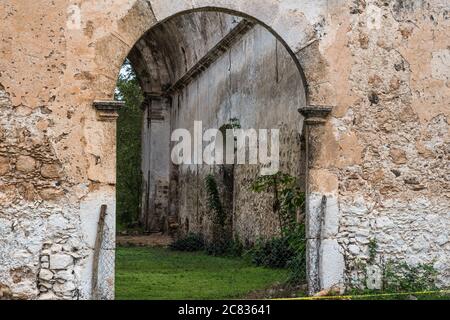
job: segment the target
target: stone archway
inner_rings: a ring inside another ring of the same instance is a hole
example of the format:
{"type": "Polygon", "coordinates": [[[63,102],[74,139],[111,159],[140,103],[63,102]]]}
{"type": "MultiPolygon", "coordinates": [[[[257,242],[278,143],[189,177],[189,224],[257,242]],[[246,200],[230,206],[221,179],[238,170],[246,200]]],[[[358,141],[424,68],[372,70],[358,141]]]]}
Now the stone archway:
{"type": "MultiPolygon", "coordinates": [[[[6,14],[0,23],[1,32],[6,35],[0,43],[0,226],[2,233],[0,249],[0,292],[11,292],[12,298],[90,298],[93,250],[100,207],[108,204],[107,222],[114,217],[115,189],[115,111],[111,105],[117,76],[123,61],[138,40],[153,26],[174,15],[193,10],[218,8],[254,18],[274,32],[294,55],[302,69],[307,83],[307,107],[302,110],[307,119],[308,158],[309,214],[317,228],[311,231],[311,264],[313,289],[330,287],[357,278],[364,281],[365,269],[358,270],[360,260],[370,263],[367,253],[370,240],[378,240],[382,257],[413,263],[434,263],[442,286],[450,282],[448,198],[448,160],[448,28],[445,1],[411,1],[407,6],[402,1],[280,0],[144,0],[28,1],[2,0],[0,10],[6,14]],[[93,106],[95,100],[107,101],[96,110],[93,106]],[[324,121],[332,106],[332,114],[324,121]]],[[[372,266],[374,285],[380,285],[380,266],[372,266]]],[[[114,256],[114,244],[105,247],[110,256],[114,256]]],[[[106,277],[105,283],[112,289],[113,277],[106,277]]]]}
{"type": "MultiPolygon", "coordinates": [[[[278,19],[268,18],[269,14],[261,12],[252,12],[252,7],[246,7],[246,12],[237,11],[236,3],[229,7],[196,6],[183,10],[170,6],[166,9],[163,5],[157,8],[161,12],[160,16],[153,11],[148,11],[145,3],[138,2],[133,8],[131,17],[135,17],[137,8],[148,14],[155,15],[156,21],[144,34],[148,33],[173,18],[194,12],[210,11],[227,13],[243,17],[261,24],[271,32],[286,48],[295,62],[304,82],[308,101],[306,106],[299,107],[302,114],[307,120],[304,134],[309,144],[312,142],[317,143],[323,133],[321,127],[325,122],[324,120],[331,111],[331,107],[321,105],[315,106],[308,104],[312,101],[326,102],[332,91],[327,84],[325,68],[318,52],[317,41],[313,36],[313,32],[307,23],[304,15],[287,10],[287,15],[283,15],[297,28],[302,28],[302,35],[299,39],[293,36],[299,30],[295,28],[282,28],[278,19]],[[315,73],[309,75],[312,85],[307,86],[308,73],[304,73],[304,66],[315,73]],[[322,73],[316,71],[319,65],[322,73]],[[280,29],[281,35],[275,31],[280,29]]],[[[307,190],[314,195],[308,200],[308,211],[314,212],[308,215],[309,252],[308,264],[310,288],[311,292],[340,283],[340,271],[335,272],[335,277],[331,276],[322,286],[319,274],[322,262],[319,257],[327,254],[321,246],[319,226],[324,209],[317,203],[317,199],[324,200],[313,190],[307,190]]],[[[152,70],[159,70],[157,75],[152,75],[145,71],[145,66],[139,66],[139,54],[134,47],[128,51],[124,45],[122,53],[131,54],[134,59],[142,78],[147,78],[143,86],[156,80],[157,87],[161,88],[163,84],[169,82],[167,78],[169,73],[165,66],[158,64],[156,60],[148,63],[155,63],[152,70]]],[[[104,49],[103,44],[118,40],[123,45],[127,43],[126,38],[136,39],[136,33],[127,33],[129,34],[114,35],[101,40],[99,48],[104,49]]],[[[161,90],[150,87],[146,88],[152,99],[156,99],[161,90]]],[[[309,154],[308,167],[314,167],[314,153],[309,154]]],[[[330,249],[340,260],[337,246],[330,249]]],[[[127,17],[121,20],[122,26],[127,25],[127,17]]],[[[138,44],[143,36],[133,42],[138,44]]],[[[116,61],[112,66],[118,66],[116,61]]],[[[103,107],[99,112],[105,112],[103,107]]],[[[321,169],[323,175],[326,169],[321,169]]],[[[124,59],[123,55],[117,59],[124,59]]],[[[343,265],[339,264],[338,268],[343,265]]]]}
{"type": "MultiPolygon", "coordinates": [[[[320,22],[321,16],[326,8],[315,7],[315,1],[305,1],[302,12],[296,6],[288,3],[268,1],[229,1],[191,1],[185,0],[175,3],[167,4],[161,1],[150,1],[138,0],[133,5],[117,22],[116,31],[97,40],[95,44],[98,67],[103,71],[107,71],[110,77],[116,76],[120,68],[120,61],[124,60],[134,45],[147,31],[171,18],[191,12],[200,11],[216,11],[249,18],[266,28],[281,42],[292,56],[307,85],[308,105],[320,105],[329,106],[334,104],[333,99],[334,91],[327,69],[327,64],[321,53],[317,44],[319,40],[315,29],[320,22]],[[111,64],[111,58],[116,62],[111,64]]],[[[111,97],[114,87],[111,82],[109,91],[99,92],[97,99],[107,99],[111,97]]],[[[102,88],[107,89],[104,84],[102,88]]]]}
{"type": "MultiPolygon", "coordinates": [[[[13,228],[8,234],[6,243],[2,251],[20,253],[5,265],[1,281],[19,298],[91,298],[92,262],[100,210],[103,205],[108,206],[106,219],[109,239],[114,237],[115,171],[115,105],[111,103],[118,74],[123,61],[137,41],[152,27],[172,16],[201,9],[220,10],[254,18],[272,31],[299,63],[307,82],[308,104],[328,104],[332,96],[326,70],[315,37],[314,24],[321,19],[314,6],[316,1],[309,1],[304,12],[300,12],[296,5],[288,2],[235,1],[177,2],[136,0],[138,1],[107,1],[100,3],[84,2],[80,5],[61,1],[44,8],[38,4],[4,3],[14,20],[13,8],[31,17],[37,14],[47,17],[43,27],[39,19],[32,19],[30,27],[41,31],[39,44],[31,44],[14,31],[16,24],[5,22],[5,31],[17,38],[15,44],[5,49],[5,61],[14,62],[15,68],[5,67],[1,75],[1,82],[8,100],[8,112],[18,112],[17,117],[8,117],[1,126],[17,128],[17,136],[7,137],[6,144],[24,144],[8,160],[8,166],[18,169],[23,155],[30,156],[29,149],[34,152],[29,162],[33,164],[23,177],[30,181],[35,178],[36,184],[24,184],[17,187],[9,180],[11,188],[5,196],[10,203],[8,214],[30,235],[30,239],[16,238],[17,229],[13,228]],[[33,212],[33,225],[43,226],[38,232],[30,227],[30,219],[20,214],[27,211],[33,212]],[[46,158],[47,150],[41,149],[42,143],[37,137],[41,137],[53,155],[50,160],[46,158]],[[46,174],[46,164],[55,166],[57,173],[46,174]],[[55,283],[54,277],[66,277],[63,284],[55,283]],[[30,139],[30,127],[40,134],[30,139]],[[24,55],[20,52],[24,49],[31,51],[24,55]],[[26,269],[24,274],[15,275],[26,269]]],[[[113,297],[113,274],[114,266],[110,263],[99,281],[105,285],[104,297],[113,297]]],[[[115,247],[113,241],[104,247],[105,257],[111,261],[115,247]]]]}

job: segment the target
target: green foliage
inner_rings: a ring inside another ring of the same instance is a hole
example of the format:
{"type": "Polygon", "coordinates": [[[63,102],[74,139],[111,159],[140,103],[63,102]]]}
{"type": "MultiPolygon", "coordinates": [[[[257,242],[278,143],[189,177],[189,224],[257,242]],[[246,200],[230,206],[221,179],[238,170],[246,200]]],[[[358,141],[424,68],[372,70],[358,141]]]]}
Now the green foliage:
{"type": "Polygon", "coordinates": [[[304,224],[296,224],[298,225],[284,236],[288,238],[290,245],[290,247],[293,251],[295,253],[293,258],[288,262],[289,276],[288,283],[292,285],[296,285],[301,284],[306,282],[306,229],[304,224]]]}
{"type": "Polygon", "coordinates": [[[240,257],[243,255],[244,251],[244,246],[242,242],[237,238],[229,245],[229,255],[235,257],[240,257]]]}
{"type": "Polygon", "coordinates": [[[376,240],[377,239],[371,239],[368,246],[369,248],[369,264],[371,264],[375,263],[375,260],[377,252],[378,244],[376,240]]]}
{"type": "Polygon", "coordinates": [[[293,286],[306,283],[306,250],[303,250],[299,252],[289,261],[288,266],[289,273],[287,282],[288,284],[293,286]]]}
{"type": "Polygon", "coordinates": [[[143,95],[133,70],[128,62],[126,62],[118,79],[116,91],[116,100],[125,101],[125,108],[119,111],[119,117],[117,123],[117,211],[118,225],[119,229],[125,228],[137,221],[140,209],[141,183],[141,138],[142,112],[140,108],[143,101],[143,95]]]}
{"type": "Polygon", "coordinates": [[[280,228],[283,233],[296,228],[296,218],[298,210],[304,212],[305,196],[304,192],[301,191],[298,185],[296,178],[284,173],[280,172],[274,175],[264,176],[258,177],[251,186],[252,191],[259,193],[266,192],[273,192],[274,197],[273,208],[273,212],[277,214],[279,218],[280,228]]]}
{"type": "Polygon", "coordinates": [[[198,234],[190,233],[188,235],[175,241],[169,246],[171,250],[177,251],[188,252],[192,252],[201,251],[205,249],[205,242],[202,236],[198,234]]]}
{"type": "Polygon", "coordinates": [[[212,241],[206,244],[206,248],[205,252],[209,255],[218,257],[223,256],[238,257],[242,256],[244,251],[242,243],[238,240],[229,240],[219,239],[216,241],[212,241]]]}
{"type": "Polygon", "coordinates": [[[208,197],[208,206],[210,211],[210,215],[213,226],[213,230],[212,241],[206,245],[206,251],[209,255],[220,256],[229,255],[233,241],[231,235],[229,235],[227,231],[228,217],[221,201],[218,186],[215,177],[210,173],[205,179],[205,184],[208,197]]]}
{"type": "Polygon", "coordinates": [[[252,262],[258,266],[262,266],[272,268],[286,268],[290,260],[296,255],[290,246],[289,240],[285,237],[280,237],[267,240],[259,240],[251,251],[252,258],[252,262]]]}
{"type": "Polygon", "coordinates": [[[400,263],[388,262],[385,267],[383,281],[383,291],[392,293],[436,290],[436,282],[437,272],[432,264],[420,264],[416,266],[411,266],[404,262],[400,263]]]}
{"type": "Polygon", "coordinates": [[[231,118],[229,122],[230,123],[225,124],[219,129],[224,137],[225,139],[226,135],[226,130],[238,129],[242,129],[241,128],[240,120],[236,118],[231,118]]]}
{"type": "Polygon", "coordinates": [[[287,268],[289,272],[287,284],[296,285],[306,282],[306,249],[305,230],[304,225],[298,224],[295,228],[286,233],[281,237],[265,240],[258,241],[254,248],[250,251],[253,263],[257,265],[272,268],[287,268]]]}
{"type": "Polygon", "coordinates": [[[287,268],[290,270],[288,283],[293,285],[303,283],[306,279],[306,244],[305,227],[303,222],[297,222],[297,214],[299,211],[304,212],[305,194],[300,190],[296,178],[284,173],[280,172],[274,175],[258,177],[252,185],[252,190],[259,193],[266,192],[272,192],[274,197],[273,208],[274,213],[278,214],[281,233],[281,237],[258,242],[252,252],[252,257],[255,264],[273,268],[287,268]]]}
{"type": "Polygon", "coordinates": [[[205,184],[208,197],[207,200],[208,206],[211,211],[211,219],[213,224],[220,227],[224,226],[226,222],[226,214],[224,209],[222,205],[216,180],[212,174],[209,174],[205,179],[205,184]]]}
{"type": "Polygon", "coordinates": [[[212,241],[206,245],[206,252],[208,255],[215,256],[226,256],[231,255],[230,253],[231,247],[231,243],[227,241],[222,238],[218,238],[218,239],[212,241]]]}

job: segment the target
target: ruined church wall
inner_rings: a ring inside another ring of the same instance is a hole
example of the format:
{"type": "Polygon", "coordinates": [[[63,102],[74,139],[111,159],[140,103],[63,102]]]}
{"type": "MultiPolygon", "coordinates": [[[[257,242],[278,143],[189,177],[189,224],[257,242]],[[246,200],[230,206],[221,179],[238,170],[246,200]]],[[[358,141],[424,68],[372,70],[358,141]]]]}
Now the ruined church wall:
{"type": "MultiPolygon", "coordinates": [[[[380,288],[383,270],[389,263],[428,264],[439,272],[438,285],[449,286],[450,249],[449,148],[449,64],[448,35],[449,30],[448,5],[445,1],[354,1],[345,7],[340,7],[324,25],[323,34],[319,48],[335,78],[336,95],[332,98],[334,109],[320,136],[321,145],[312,146],[315,160],[310,172],[311,204],[316,213],[323,195],[327,196],[328,200],[324,215],[320,248],[321,267],[319,271],[323,288],[343,281],[349,286],[358,285],[380,288]],[[373,262],[369,254],[370,243],[377,248],[373,262]]],[[[300,54],[305,58],[310,47],[300,54]]]]}
{"type": "MultiPolygon", "coordinates": [[[[120,3],[113,3],[73,5],[70,1],[1,1],[0,6],[1,18],[0,67],[0,200],[0,289],[2,298],[25,299],[90,299],[93,255],[101,204],[108,205],[104,241],[100,258],[99,278],[101,298],[114,298],[115,176],[115,123],[99,121],[92,105],[93,100],[112,94],[114,87],[105,89],[108,76],[93,74],[100,62],[96,55],[105,48],[93,47],[93,42],[104,37],[106,32],[101,26],[111,30],[118,28],[119,21],[102,21],[103,10],[111,9],[119,20],[131,8],[120,3]]],[[[127,52],[119,44],[114,52],[127,52]]]]}
{"type": "MultiPolygon", "coordinates": [[[[181,94],[172,97],[172,130],[179,128],[188,128],[193,133],[194,121],[202,121],[204,131],[210,128],[218,129],[227,124],[234,118],[238,119],[243,129],[280,129],[281,148],[280,153],[281,170],[297,177],[302,177],[300,145],[300,133],[302,129],[302,118],[297,109],[305,104],[304,89],[301,76],[292,59],[283,46],[266,30],[260,26],[256,26],[209,68],[183,90],[181,94]]],[[[273,194],[257,194],[250,190],[251,184],[259,175],[261,167],[257,165],[236,165],[235,170],[234,195],[235,203],[228,209],[232,215],[234,234],[244,242],[251,243],[262,237],[271,237],[279,234],[278,218],[272,211],[273,194]]],[[[179,214],[183,231],[199,232],[211,237],[211,212],[207,205],[207,195],[205,189],[205,177],[212,172],[221,184],[223,174],[219,167],[190,165],[179,167],[179,214]],[[188,220],[189,228],[185,228],[188,220]]]]}
{"type": "MultiPolygon", "coordinates": [[[[311,217],[317,217],[317,204],[325,194],[328,200],[320,250],[320,273],[322,288],[356,279],[364,281],[364,269],[358,261],[367,261],[368,239],[375,238],[378,244],[378,259],[431,263],[438,269],[442,286],[449,283],[449,187],[448,182],[449,98],[448,0],[353,0],[253,1],[178,0],[172,4],[159,0],[52,1],[48,0],[26,1],[2,0],[0,4],[1,19],[0,64],[1,103],[0,212],[0,290],[18,298],[39,298],[38,275],[47,265],[46,256],[56,255],[57,266],[50,271],[76,271],[64,288],[43,272],[44,281],[52,281],[49,296],[71,297],[89,298],[92,251],[100,206],[108,203],[108,226],[114,226],[115,170],[115,123],[100,121],[92,104],[95,99],[112,99],[117,76],[124,59],[135,43],[153,24],[181,11],[204,6],[223,7],[255,16],[278,33],[297,56],[307,79],[308,104],[333,106],[332,114],[311,145],[309,180],[311,217]],[[59,177],[44,177],[41,172],[44,165],[60,167],[59,177]],[[34,147],[32,140],[40,139],[40,147],[34,147]],[[81,257],[70,256],[74,247],[81,257]]],[[[113,289],[112,277],[102,282],[113,289]]]]}

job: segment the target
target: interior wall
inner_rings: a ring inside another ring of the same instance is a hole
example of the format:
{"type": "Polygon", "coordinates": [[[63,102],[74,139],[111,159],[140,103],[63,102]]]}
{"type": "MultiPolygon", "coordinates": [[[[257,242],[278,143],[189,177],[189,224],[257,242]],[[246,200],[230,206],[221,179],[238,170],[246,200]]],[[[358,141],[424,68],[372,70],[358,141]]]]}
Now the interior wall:
{"type": "MultiPolygon", "coordinates": [[[[302,118],[296,109],[305,106],[304,86],[301,77],[291,57],[271,33],[262,27],[256,26],[226,52],[211,66],[179,93],[172,97],[172,130],[179,128],[187,128],[193,133],[194,121],[202,121],[204,130],[211,128],[218,129],[234,118],[238,119],[243,129],[281,129],[281,171],[300,178],[299,183],[304,177],[300,148],[300,135],[302,128],[302,118]]],[[[235,235],[243,241],[248,243],[256,241],[259,237],[270,237],[279,233],[278,219],[272,211],[273,196],[269,194],[256,194],[250,190],[251,183],[258,177],[261,168],[257,165],[235,166],[233,222],[235,235]]],[[[218,166],[181,165],[178,170],[178,211],[182,230],[211,235],[210,214],[206,199],[207,195],[205,191],[204,180],[208,173],[220,174],[218,166]]]]}

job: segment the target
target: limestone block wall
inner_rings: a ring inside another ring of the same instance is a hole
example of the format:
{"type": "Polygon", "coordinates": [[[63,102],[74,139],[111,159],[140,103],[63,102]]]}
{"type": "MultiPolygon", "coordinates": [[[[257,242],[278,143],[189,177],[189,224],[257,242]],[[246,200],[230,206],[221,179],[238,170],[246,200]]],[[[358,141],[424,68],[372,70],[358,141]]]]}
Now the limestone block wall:
{"type": "MultiPolygon", "coordinates": [[[[433,265],[439,272],[439,284],[449,286],[450,213],[449,182],[449,96],[448,41],[445,35],[449,31],[448,4],[444,1],[356,1],[344,14],[349,19],[340,25],[332,24],[324,30],[335,28],[335,44],[328,47],[328,56],[340,65],[338,73],[343,81],[335,109],[322,137],[323,144],[317,166],[328,167],[332,175],[319,170],[314,173],[313,183],[322,184],[319,188],[329,194],[328,212],[330,239],[336,238],[345,259],[345,282],[367,284],[368,268],[379,270],[388,262],[404,262],[414,265],[421,263],[433,265]],[[376,267],[371,266],[368,257],[368,245],[371,240],[377,245],[376,267]],[[338,46],[348,58],[335,50],[338,46]]],[[[330,270],[337,261],[331,258],[330,270]]],[[[325,254],[321,259],[328,260],[325,254]]]]}
{"type": "MultiPolygon", "coordinates": [[[[95,239],[99,209],[91,202],[102,201],[110,206],[105,235],[110,238],[114,233],[114,207],[110,199],[104,197],[93,200],[86,196],[80,216],[79,207],[71,203],[73,199],[69,191],[73,186],[70,178],[65,175],[52,143],[46,134],[51,124],[47,117],[49,110],[44,107],[29,110],[21,115],[17,115],[18,107],[13,107],[9,94],[0,86],[0,126],[1,130],[0,155],[0,283],[10,298],[23,299],[38,297],[45,299],[70,299],[87,298],[90,294],[90,275],[89,271],[95,239]]],[[[103,257],[109,265],[104,267],[114,270],[114,257],[105,257],[115,248],[111,242],[104,247],[103,257]]],[[[111,297],[111,288],[105,288],[104,294],[111,297]]],[[[110,273],[99,277],[105,281],[112,275],[110,273]]],[[[87,187],[84,192],[89,192],[87,187]]]]}
{"type": "MultiPolygon", "coordinates": [[[[106,241],[103,245],[99,275],[101,298],[114,297],[115,174],[115,123],[99,121],[92,105],[94,99],[101,99],[102,85],[94,85],[95,80],[104,83],[105,77],[91,73],[96,67],[96,49],[90,46],[94,37],[101,37],[102,31],[95,33],[93,29],[100,30],[100,15],[88,9],[91,4],[85,4],[84,9],[68,1],[3,1],[0,6],[2,12],[0,54],[0,137],[0,286],[3,298],[22,299],[87,299],[91,298],[92,261],[101,204],[108,205],[105,232],[106,241]],[[92,19],[97,21],[94,29],[92,19]]],[[[120,4],[112,8],[119,16],[129,9],[120,4]]],[[[106,9],[100,5],[96,10],[106,9]]]]}

